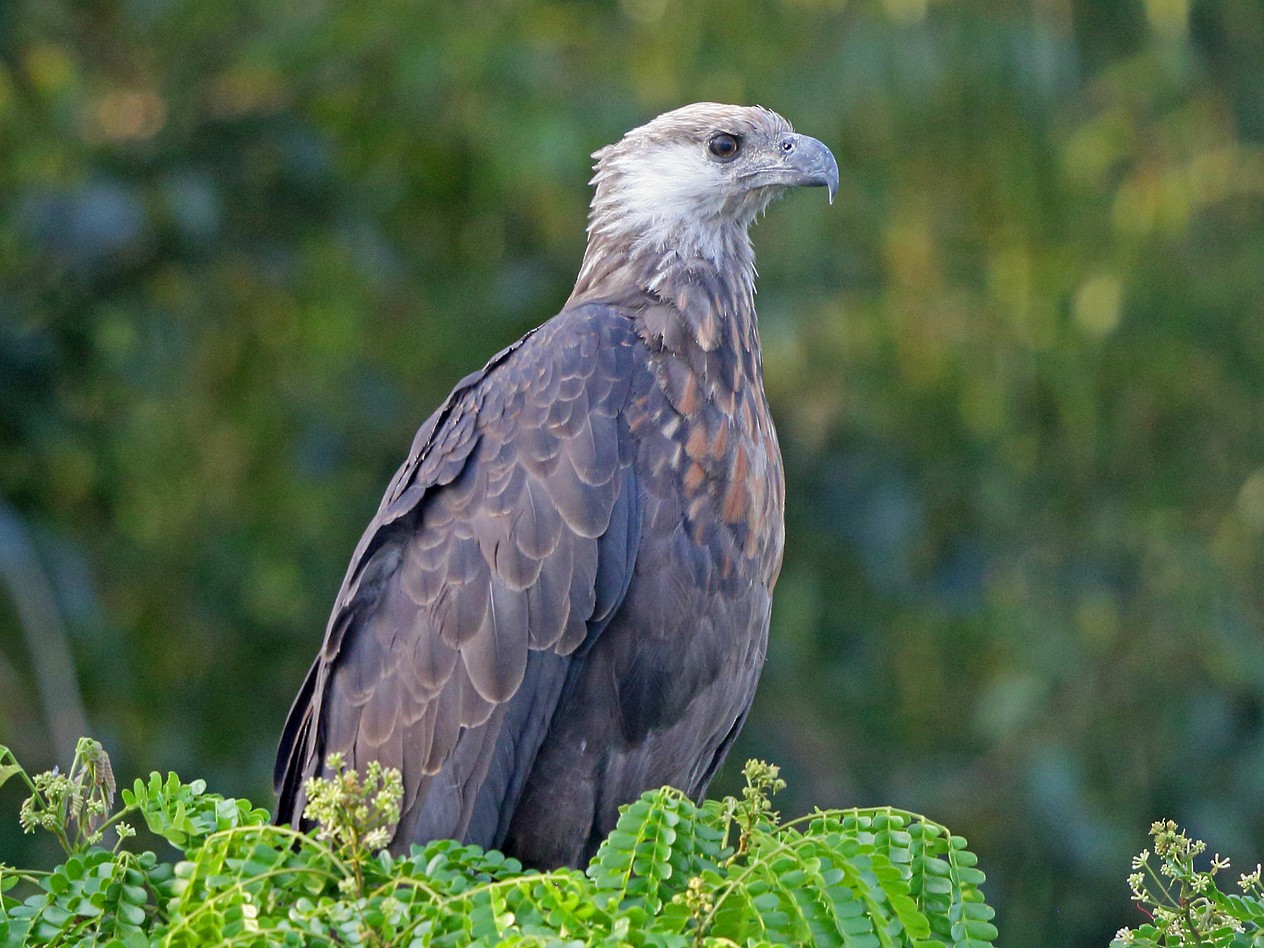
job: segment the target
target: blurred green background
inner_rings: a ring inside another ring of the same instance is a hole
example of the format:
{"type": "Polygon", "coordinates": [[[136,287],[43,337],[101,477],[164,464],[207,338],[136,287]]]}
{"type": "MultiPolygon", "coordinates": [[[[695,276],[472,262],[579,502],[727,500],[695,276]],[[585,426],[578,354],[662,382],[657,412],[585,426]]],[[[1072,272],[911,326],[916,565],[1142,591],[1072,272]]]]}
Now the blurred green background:
{"type": "MultiPolygon", "coordinates": [[[[795,193],[755,229],[767,384],[787,460],[789,534],[765,678],[733,763],[755,754],[780,762],[790,783],[781,809],[892,803],[947,821],[981,855],[1005,944],[1103,946],[1118,926],[1140,922],[1123,880],[1153,818],[1180,819],[1244,869],[1264,857],[1264,52],[1264,5],[1255,0],[884,0],[336,3],[324,0],[3,0],[0,20],[0,735],[31,767],[65,763],[83,728],[110,748],[119,776],[167,768],[270,804],[270,761],[285,711],[315,650],[349,554],[414,430],[460,376],[561,306],[582,255],[590,152],[661,111],[698,99],[764,103],[832,146],[843,170],[839,201],[795,193]]],[[[17,789],[0,795],[0,860],[44,858],[16,828],[17,789]]],[[[734,789],[732,762],[715,790],[734,789]]]]}

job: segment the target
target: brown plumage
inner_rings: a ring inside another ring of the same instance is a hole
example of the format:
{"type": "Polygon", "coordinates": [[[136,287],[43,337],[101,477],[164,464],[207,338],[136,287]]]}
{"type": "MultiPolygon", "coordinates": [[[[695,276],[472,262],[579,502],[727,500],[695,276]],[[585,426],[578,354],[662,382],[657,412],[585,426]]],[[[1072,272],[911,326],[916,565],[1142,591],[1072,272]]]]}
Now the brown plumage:
{"type": "Polygon", "coordinates": [[[501,849],[534,866],[582,865],[614,823],[618,807],[650,788],[670,783],[696,796],[704,791],[745,720],[765,654],[771,598],[782,557],[784,485],[781,460],[763,389],[748,226],[778,192],[798,184],[837,187],[837,167],[828,150],[768,110],[703,103],[669,112],[598,153],[588,247],[575,289],[561,312],[462,381],[422,428],[355,552],[317,655],[288,717],[277,758],[278,820],[297,822],[304,806],[303,784],[334,750],[359,769],[373,759],[402,771],[406,797],[392,849],[446,836],[501,849]]]}

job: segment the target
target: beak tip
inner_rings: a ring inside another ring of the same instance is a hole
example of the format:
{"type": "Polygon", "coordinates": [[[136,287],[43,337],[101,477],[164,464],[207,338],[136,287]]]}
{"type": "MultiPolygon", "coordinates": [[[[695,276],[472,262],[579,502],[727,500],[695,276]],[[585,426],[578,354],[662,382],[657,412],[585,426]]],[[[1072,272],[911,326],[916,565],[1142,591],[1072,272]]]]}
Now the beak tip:
{"type": "Polygon", "coordinates": [[[834,156],[828,147],[818,140],[807,136],[799,136],[799,148],[795,156],[797,167],[804,176],[803,183],[819,186],[824,186],[827,190],[828,201],[832,205],[837,194],[840,181],[839,167],[834,156]]]}

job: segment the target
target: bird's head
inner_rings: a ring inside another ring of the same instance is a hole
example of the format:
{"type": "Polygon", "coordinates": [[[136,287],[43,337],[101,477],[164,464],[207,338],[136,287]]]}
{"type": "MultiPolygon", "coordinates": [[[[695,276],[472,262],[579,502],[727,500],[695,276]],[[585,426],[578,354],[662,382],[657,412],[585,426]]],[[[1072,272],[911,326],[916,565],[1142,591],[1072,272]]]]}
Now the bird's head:
{"type": "Polygon", "coordinates": [[[775,112],[762,108],[698,102],[672,111],[626,133],[620,141],[595,152],[595,193],[590,218],[590,239],[671,253],[719,259],[736,239],[744,243],[746,229],[776,196],[795,186],[826,186],[831,202],[839,182],[838,165],[828,148],[816,139],[795,133],[789,123],[775,112]]]}

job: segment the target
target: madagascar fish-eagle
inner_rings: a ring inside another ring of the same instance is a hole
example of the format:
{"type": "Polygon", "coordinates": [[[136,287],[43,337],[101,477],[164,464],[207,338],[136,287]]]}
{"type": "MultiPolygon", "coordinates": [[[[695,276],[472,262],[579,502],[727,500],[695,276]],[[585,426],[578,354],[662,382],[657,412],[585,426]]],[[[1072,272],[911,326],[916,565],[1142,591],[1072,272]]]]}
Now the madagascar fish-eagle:
{"type": "Polygon", "coordinates": [[[597,152],[586,250],[575,287],[560,312],[463,379],[423,425],[354,552],[318,653],[289,713],[277,756],[278,820],[300,825],[308,777],[323,775],[330,752],[358,769],[375,760],[402,773],[404,795],[392,850],[443,837],[499,849],[534,867],[582,866],[616,822],[618,806],[667,783],[697,798],[705,791],[746,719],[765,656],[772,596],[783,554],[784,469],[763,386],[749,226],[776,195],[797,186],[838,187],[838,167],[829,149],[765,108],[698,103],[665,113],[597,152]]]}

